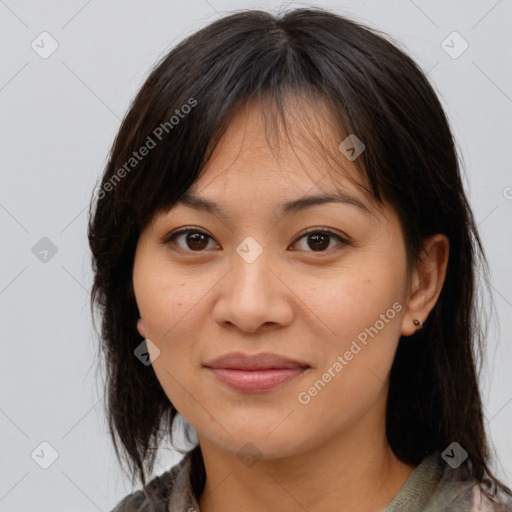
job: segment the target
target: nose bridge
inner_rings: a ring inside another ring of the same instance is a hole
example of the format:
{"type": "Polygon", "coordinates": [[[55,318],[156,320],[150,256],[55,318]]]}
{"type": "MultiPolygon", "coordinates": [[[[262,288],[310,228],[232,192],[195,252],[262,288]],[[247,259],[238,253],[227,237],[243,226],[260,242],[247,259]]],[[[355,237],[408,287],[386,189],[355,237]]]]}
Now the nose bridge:
{"type": "Polygon", "coordinates": [[[233,273],[231,287],[230,291],[237,304],[243,308],[254,309],[256,305],[255,301],[259,302],[260,308],[265,304],[262,301],[268,302],[272,287],[268,279],[270,271],[267,267],[271,266],[271,252],[269,248],[264,248],[253,236],[247,236],[236,248],[232,258],[233,273]]]}
{"type": "Polygon", "coordinates": [[[285,288],[276,276],[276,269],[273,269],[273,261],[271,250],[264,248],[252,237],[248,236],[236,248],[230,259],[231,269],[223,286],[216,308],[216,321],[221,322],[227,322],[237,325],[240,329],[248,331],[256,331],[260,325],[267,323],[285,323],[290,320],[291,310],[284,292],[285,288]]]}
{"type": "Polygon", "coordinates": [[[264,249],[254,238],[249,236],[237,246],[232,259],[236,292],[240,295],[239,299],[243,301],[266,291],[270,291],[267,284],[269,270],[268,268],[271,264],[270,249],[264,249]]]}

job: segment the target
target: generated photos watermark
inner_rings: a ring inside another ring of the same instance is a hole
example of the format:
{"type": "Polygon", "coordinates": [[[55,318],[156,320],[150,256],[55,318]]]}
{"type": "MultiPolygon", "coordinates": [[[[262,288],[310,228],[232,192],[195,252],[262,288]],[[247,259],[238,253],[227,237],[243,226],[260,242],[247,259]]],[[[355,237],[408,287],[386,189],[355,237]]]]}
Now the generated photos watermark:
{"type": "Polygon", "coordinates": [[[180,108],[175,110],[174,114],[165,122],[157,126],[147,138],[145,142],[135,151],[133,151],[132,155],[101,187],[94,189],[94,195],[99,199],[103,199],[107,193],[113,190],[117,184],[139,164],[157,145],[168,134],[180,123],[181,119],[185,118],[197,104],[197,100],[191,97],[180,108]]]}
{"type": "Polygon", "coordinates": [[[345,351],[342,355],[338,355],[336,359],[322,375],[321,378],[317,379],[308,389],[299,393],[297,397],[300,404],[306,405],[326,387],[349,363],[368,343],[369,337],[373,339],[403,308],[402,304],[395,302],[385,313],[381,314],[378,320],[371,326],[366,328],[357,335],[357,339],[353,340],[349,349],[345,351]]]}

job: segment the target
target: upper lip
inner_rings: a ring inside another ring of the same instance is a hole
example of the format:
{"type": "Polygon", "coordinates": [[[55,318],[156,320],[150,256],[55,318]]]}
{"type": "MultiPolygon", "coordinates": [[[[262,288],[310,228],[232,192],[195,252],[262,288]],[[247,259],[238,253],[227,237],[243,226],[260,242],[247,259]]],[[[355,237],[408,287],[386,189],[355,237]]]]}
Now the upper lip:
{"type": "Polygon", "coordinates": [[[258,370],[267,369],[296,368],[300,367],[308,369],[309,365],[272,353],[262,353],[253,355],[249,355],[238,352],[228,354],[217,358],[203,365],[209,368],[220,369],[258,370]]]}

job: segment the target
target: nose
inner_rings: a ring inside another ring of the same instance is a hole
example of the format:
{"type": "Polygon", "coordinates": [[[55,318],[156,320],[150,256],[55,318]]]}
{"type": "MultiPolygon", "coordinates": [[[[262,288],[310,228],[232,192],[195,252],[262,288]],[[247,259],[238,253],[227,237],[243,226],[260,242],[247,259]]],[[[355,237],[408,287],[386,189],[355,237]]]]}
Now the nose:
{"type": "Polygon", "coordinates": [[[234,251],[230,261],[231,269],[219,284],[217,300],[213,312],[215,321],[226,327],[235,327],[242,331],[253,333],[262,330],[283,327],[290,324],[293,318],[293,311],[292,302],[293,294],[273,262],[269,250],[265,249],[252,263],[234,251]]]}

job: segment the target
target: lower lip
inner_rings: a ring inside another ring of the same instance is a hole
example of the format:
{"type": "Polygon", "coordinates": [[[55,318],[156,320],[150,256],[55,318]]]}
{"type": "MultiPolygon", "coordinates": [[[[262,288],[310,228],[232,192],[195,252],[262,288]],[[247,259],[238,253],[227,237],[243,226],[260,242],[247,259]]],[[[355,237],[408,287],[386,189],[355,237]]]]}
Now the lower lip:
{"type": "Polygon", "coordinates": [[[208,368],[219,380],[234,390],[244,392],[261,392],[273,389],[292,380],[304,372],[307,368],[298,367],[294,368],[267,369],[263,370],[240,370],[220,368],[208,368]]]}

